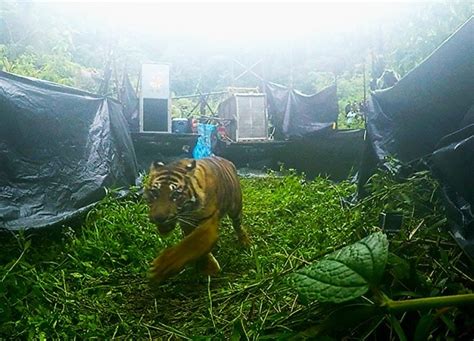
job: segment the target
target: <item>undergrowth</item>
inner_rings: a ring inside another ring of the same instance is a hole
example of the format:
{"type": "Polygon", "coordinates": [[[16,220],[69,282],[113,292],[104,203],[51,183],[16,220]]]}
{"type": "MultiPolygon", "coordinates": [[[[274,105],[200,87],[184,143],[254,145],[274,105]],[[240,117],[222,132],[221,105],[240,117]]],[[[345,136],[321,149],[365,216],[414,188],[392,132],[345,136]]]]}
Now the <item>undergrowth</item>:
{"type": "MultiPolygon", "coordinates": [[[[304,307],[286,286],[285,275],[343,246],[351,243],[378,229],[381,211],[401,211],[404,219],[402,229],[391,241],[388,273],[383,284],[393,297],[408,296],[412,297],[465,292],[472,290],[474,282],[463,254],[445,231],[447,222],[437,195],[438,184],[425,173],[417,173],[402,183],[382,173],[373,176],[370,196],[352,206],[346,201],[355,191],[355,185],[348,182],[334,183],[320,177],[310,182],[290,172],[283,177],[241,178],[244,194],[244,224],[252,237],[252,246],[248,249],[239,248],[229,220],[224,220],[221,225],[221,236],[214,253],[223,270],[217,277],[205,278],[191,267],[157,287],[151,286],[148,279],[149,263],[164,248],[177,242],[181,238],[178,229],[167,239],[161,238],[147,218],[147,208],[136,191],[129,198],[118,200],[111,194],[89,213],[82,227],[74,229],[66,227],[54,235],[2,236],[0,256],[0,338],[53,338],[200,339],[265,339],[288,338],[305,329],[325,314],[325,307],[316,304],[304,307]]],[[[336,328],[327,334],[332,337],[368,337],[395,338],[394,324],[382,319],[344,328],[336,328]]],[[[431,336],[459,339],[469,332],[469,314],[457,308],[442,314],[431,336]]],[[[398,325],[409,332],[415,312],[398,318],[398,325]]]]}

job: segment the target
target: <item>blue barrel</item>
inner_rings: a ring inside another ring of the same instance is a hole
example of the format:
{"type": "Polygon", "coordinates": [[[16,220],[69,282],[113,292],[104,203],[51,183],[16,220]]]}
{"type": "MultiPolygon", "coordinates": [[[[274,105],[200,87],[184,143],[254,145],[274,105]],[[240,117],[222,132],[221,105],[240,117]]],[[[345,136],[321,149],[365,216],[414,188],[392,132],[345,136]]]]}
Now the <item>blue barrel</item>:
{"type": "Polygon", "coordinates": [[[184,118],[173,118],[172,121],[172,132],[175,133],[189,133],[190,131],[189,127],[189,123],[188,119],[184,118]]]}

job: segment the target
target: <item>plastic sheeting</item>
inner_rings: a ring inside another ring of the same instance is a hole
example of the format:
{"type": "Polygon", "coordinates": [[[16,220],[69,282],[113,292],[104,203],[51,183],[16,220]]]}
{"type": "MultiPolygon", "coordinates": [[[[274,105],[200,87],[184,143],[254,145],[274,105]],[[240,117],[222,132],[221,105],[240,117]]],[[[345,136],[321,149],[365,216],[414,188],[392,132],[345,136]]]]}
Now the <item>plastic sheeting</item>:
{"type": "Polygon", "coordinates": [[[120,99],[122,103],[123,113],[128,124],[129,130],[132,132],[139,132],[139,100],[129,78],[126,72],[123,77],[122,85],[120,91],[120,99]]]}
{"type": "Polygon", "coordinates": [[[409,161],[431,153],[439,142],[444,136],[462,128],[461,124],[473,102],[474,76],[474,21],[470,20],[434,52],[430,57],[400,80],[395,86],[386,90],[377,91],[372,94],[372,105],[367,128],[373,145],[379,156],[394,155],[403,161],[409,161]]]}
{"type": "Polygon", "coordinates": [[[192,154],[195,159],[201,159],[212,155],[212,148],[214,141],[212,140],[216,138],[215,134],[216,132],[216,126],[211,124],[206,124],[198,123],[198,134],[200,135],[194,148],[192,154]]]}
{"type": "Polygon", "coordinates": [[[440,180],[443,185],[443,189],[450,218],[453,235],[458,242],[469,255],[474,259],[474,124],[473,124],[445,137],[428,160],[434,173],[440,180]]]}
{"type": "Polygon", "coordinates": [[[269,117],[276,129],[276,137],[282,137],[303,136],[331,126],[336,122],[339,112],[337,98],[337,93],[335,85],[328,87],[317,93],[312,95],[306,95],[296,90],[285,87],[271,82],[265,84],[265,92],[267,97],[268,111],[269,117]]]}
{"type": "Polygon", "coordinates": [[[452,218],[453,234],[458,242],[470,256],[474,258],[474,225],[473,221],[474,197],[474,131],[473,127],[474,83],[474,20],[472,16],[462,27],[449,38],[421,64],[409,73],[390,89],[372,92],[367,120],[368,145],[361,170],[360,183],[364,183],[370,174],[371,165],[382,162],[389,156],[393,156],[405,162],[416,160],[423,158],[430,164],[433,171],[442,182],[452,218]]]}
{"type": "Polygon", "coordinates": [[[63,223],[79,215],[104,196],[106,187],[115,187],[128,186],[134,183],[137,175],[135,154],[120,104],[111,99],[99,97],[79,90],[44,81],[16,76],[5,72],[0,72],[0,228],[15,230],[49,227],[63,223]]]}

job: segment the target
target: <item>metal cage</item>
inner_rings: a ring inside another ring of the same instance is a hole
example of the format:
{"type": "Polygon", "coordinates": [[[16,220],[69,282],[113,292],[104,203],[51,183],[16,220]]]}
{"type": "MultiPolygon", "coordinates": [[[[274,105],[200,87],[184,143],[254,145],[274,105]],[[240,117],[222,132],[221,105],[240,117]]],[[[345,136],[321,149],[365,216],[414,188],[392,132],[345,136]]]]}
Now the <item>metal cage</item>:
{"type": "Polygon", "coordinates": [[[268,140],[268,121],[266,107],[266,99],[265,94],[257,93],[246,94],[244,93],[234,93],[219,105],[218,114],[220,118],[231,120],[231,124],[228,128],[228,133],[230,138],[237,142],[257,140],[268,140]]]}

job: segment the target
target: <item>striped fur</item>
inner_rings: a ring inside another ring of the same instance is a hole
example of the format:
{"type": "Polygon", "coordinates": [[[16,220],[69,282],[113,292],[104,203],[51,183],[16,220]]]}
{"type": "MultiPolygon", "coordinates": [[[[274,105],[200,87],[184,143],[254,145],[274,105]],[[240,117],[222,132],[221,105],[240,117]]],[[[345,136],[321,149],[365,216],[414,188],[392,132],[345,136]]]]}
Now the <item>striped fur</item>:
{"type": "Polygon", "coordinates": [[[197,262],[203,272],[209,274],[216,274],[220,269],[218,263],[210,252],[218,237],[218,227],[220,219],[226,215],[230,216],[234,228],[241,243],[248,244],[250,240],[241,225],[242,213],[242,195],[239,181],[234,164],[220,157],[212,157],[198,160],[188,159],[182,159],[167,165],[156,162],[151,165],[148,182],[145,187],[144,196],[149,205],[149,219],[156,224],[159,232],[164,235],[169,232],[179,223],[186,237],[180,243],[164,251],[153,263],[153,276],[158,282],[181,270],[188,263],[197,262]]]}

